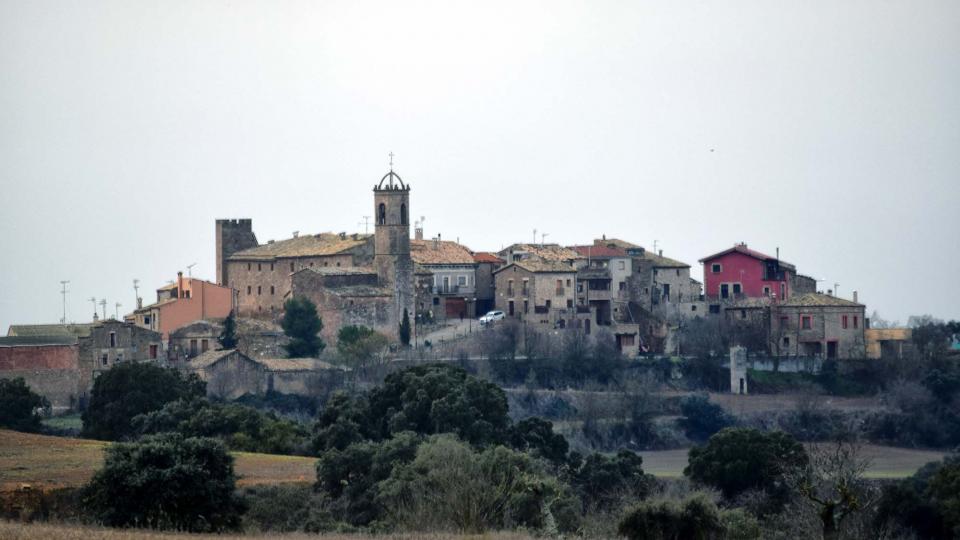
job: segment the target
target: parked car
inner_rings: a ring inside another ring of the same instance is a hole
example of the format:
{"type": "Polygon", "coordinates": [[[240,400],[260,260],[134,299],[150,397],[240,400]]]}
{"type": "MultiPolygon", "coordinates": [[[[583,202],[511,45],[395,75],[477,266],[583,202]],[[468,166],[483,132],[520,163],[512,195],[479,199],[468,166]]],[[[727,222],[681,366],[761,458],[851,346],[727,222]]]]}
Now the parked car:
{"type": "Polygon", "coordinates": [[[495,310],[487,313],[478,320],[481,325],[486,325],[498,320],[501,320],[505,318],[505,314],[503,311],[495,310]]]}

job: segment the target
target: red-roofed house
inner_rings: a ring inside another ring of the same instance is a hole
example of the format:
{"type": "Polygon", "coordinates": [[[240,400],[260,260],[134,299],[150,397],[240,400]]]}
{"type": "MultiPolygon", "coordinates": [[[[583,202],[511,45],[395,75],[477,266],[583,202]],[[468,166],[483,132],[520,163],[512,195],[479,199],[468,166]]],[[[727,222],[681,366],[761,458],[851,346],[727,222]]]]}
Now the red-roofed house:
{"type": "MultiPolygon", "coordinates": [[[[791,264],[769,255],[748,248],[746,244],[741,243],[723,251],[701,259],[704,271],[705,288],[704,292],[709,302],[728,301],[745,298],[772,298],[783,302],[793,294],[792,286],[796,277],[796,268],[791,264]]],[[[718,308],[710,307],[715,312],[718,308]]]]}

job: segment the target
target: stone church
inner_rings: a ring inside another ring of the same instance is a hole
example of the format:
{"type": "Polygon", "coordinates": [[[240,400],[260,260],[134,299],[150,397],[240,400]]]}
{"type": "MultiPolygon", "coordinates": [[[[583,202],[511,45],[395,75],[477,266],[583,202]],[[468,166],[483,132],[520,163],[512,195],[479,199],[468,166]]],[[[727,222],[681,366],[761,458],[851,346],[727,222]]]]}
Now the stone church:
{"type": "Polygon", "coordinates": [[[237,298],[236,304],[240,316],[279,319],[285,300],[302,297],[316,304],[324,325],[322,335],[328,343],[335,341],[337,332],[344,325],[365,325],[396,339],[404,309],[409,315],[411,325],[416,324],[417,280],[426,283],[430,276],[416,271],[410,255],[410,188],[392,168],[373,188],[375,230],[373,235],[323,233],[312,235],[294,235],[291,239],[260,244],[253,232],[251,219],[216,220],[216,262],[218,283],[232,288],[237,298]]]}

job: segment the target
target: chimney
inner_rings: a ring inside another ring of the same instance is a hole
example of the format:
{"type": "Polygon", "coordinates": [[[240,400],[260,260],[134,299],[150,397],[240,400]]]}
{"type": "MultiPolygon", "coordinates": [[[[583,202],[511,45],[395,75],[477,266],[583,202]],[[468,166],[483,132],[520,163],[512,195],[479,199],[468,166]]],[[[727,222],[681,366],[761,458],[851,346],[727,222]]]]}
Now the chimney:
{"type": "Polygon", "coordinates": [[[434,250],[438,250],[439,248],[440,237],[439,235],[433,239],[433,248],[434,250]]]}
{"type": "Polygon", "coordinates": [[[853,291],[853,302],[858,303],[858,291],[853,291]]]}
{"type": "Polygon", "coordinates": [[[178,298],[182,298],[183,296],[183,282],[182,271],[178,271],[177,276],[178,274],[178,278],[177,283],[178,289],[177,294],[178,298]]]}
{"type": "Polygon", "coordinates": [[[661,248],[659,251],[659,256],[662,257],[663,255],[663,251],[661,248]]]}
{"type": "Polygon", "coordinates": [[[346,238],[346,234],[345,232],[341,232],[340,231],[339,236],[341,240],[345,240],[346,238]]]}
{"type": "Polygon", "coordinates": [[[299,231],[293,231],[292,233],[292,237],[294,238],[298,238],[299,234],[299,231]]]}
{"type": "Polygon", "coordinates": [[[422,226],[419,226],[415,228],[415,239],[418,240],[423,240],[423,230],[422,226]]]}
{"type": "Polygon", "coordinates": [[[828,288],[827,293],[828,296],[832,296],[833,294],[833,290],[828,288]]]}

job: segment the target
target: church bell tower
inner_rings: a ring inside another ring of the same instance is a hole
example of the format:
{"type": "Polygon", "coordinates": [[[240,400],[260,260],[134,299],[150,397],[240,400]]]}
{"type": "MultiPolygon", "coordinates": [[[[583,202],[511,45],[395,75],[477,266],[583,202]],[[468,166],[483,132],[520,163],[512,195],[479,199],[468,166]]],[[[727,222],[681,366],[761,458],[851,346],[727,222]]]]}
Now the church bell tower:
{"type": "Polygon", "coordinates": [[[397,308],[397,318],[398,324],[406,307],[412,324],[415,316],[414,267],[410,254],[410,209],[409,202],[410,188],[393,170],[391,153],[391,169],[374,188],[375,242],[374,264],[381,287],[394,288],[397,308]]]}

